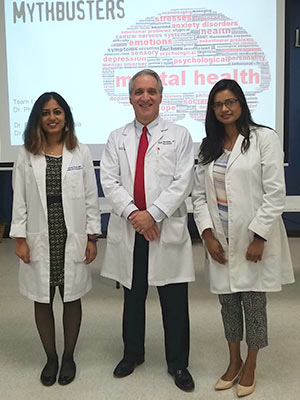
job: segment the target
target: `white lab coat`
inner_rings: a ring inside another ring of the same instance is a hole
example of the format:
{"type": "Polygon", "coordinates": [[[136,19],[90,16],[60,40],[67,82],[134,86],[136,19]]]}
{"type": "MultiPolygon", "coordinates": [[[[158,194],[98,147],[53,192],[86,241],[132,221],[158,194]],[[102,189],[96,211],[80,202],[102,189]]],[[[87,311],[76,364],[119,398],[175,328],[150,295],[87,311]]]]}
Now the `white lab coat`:
{"type": "MultiPolygon", "coordinates": [[[[161,234],[158,239],[149,243],[148,284],[158,286],[174,283],[194,281],[194,271],[190,236],[187,227],[187,209],[184,201],[189,195],[192,189],[194,157],[192,140],[188,131],[184,127],[170,123],[160,118],[159,125],[155,130],[148,147],[145,158],[145,190],[147,208],[154,204],[168,216],[163,221],[157,224],[161,234]]],[[[100,169],[101,184],[105,195],[110,201],[112,208],[108,229],[106,250],[101,275],[113,279],[130,289],[132,283],[133,261],[133,255],[135,232],[130,222],[122,216],[123,211],[133,199],[133,193],[137,151],[136,146],[136,136],[134,122],[112,132],[106,145],[101,162],[100,169]]]]}
{"type": "MultiPolygon", "coordinates": [[[[13,205],[13,213],[10,236],[14,238],[19,237],[25,237],[30,250],[30,264],[25,264],[20,259],[19,280],[20,292],[32,300],[45,303],[49,302],[49,288],[50,270],[46,188],[46,161],[44,155],[34,155],[27,151],[25,147],[21,147],[14,166],[13,181],[14,190],[13,205]]],[[[85,264],[85,253],[87,242],[87,234],[100,234],[100,224],[97,187],[93,165],[90,153],[86,145],[80,144],[74,151],[68,151],[64,146],[62,162],[62,199],[67,235],[65,251],[64,282],[64,302],[74,301],[82,296],[91,289],[91,276],[89,266],[85,264]]]]}
{"type": "Polygon", "coordinates": [[[204,166],[199,165],[195,171],[194,187],[192,196],[195,221],[200,234],[207,228],[211,228],[214,235],[222,245],[228,261],[225,265],[218,264],[206,251],[205,270],[211,292],[219,294],[247,291],[259,291],[272,292],[281,290],[281,285],[294,282],[293,270],[285,227],[281,218],[285,201],[285,187],[283,163],[283,156],[280,142],[276,133],[268,128],[257,128],[251,130],[250,139],[250,146],[246,153],[241,153],[241,144],[244,136],[239,135],[229,158],[226,172],[225,181],[228,205],[228,214],[229,244],[227,243],[219,217],[213,175],[213,162],[204,166]],[[255,263],[247,260],[245,256],[248,246],[252,242],[254,233],[266,238],[262,260],[255,263]]]}

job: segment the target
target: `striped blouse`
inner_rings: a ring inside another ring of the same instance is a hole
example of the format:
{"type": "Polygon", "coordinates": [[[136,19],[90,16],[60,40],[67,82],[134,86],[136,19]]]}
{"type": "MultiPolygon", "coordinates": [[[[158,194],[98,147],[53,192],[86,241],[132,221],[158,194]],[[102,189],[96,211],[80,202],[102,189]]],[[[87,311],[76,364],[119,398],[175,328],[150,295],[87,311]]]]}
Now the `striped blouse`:
{"type": "Polygon", "coordinates": [[[228,160],[230,156],[231,151],[224,149],[224,151],[218,159],[214,163],[213,172],[214,184],[216,192],[216,196],[219,214],[220,218],[226,238],[228,237],[228,208],[226,191],[225,182],[225,177],[228,160]]]}

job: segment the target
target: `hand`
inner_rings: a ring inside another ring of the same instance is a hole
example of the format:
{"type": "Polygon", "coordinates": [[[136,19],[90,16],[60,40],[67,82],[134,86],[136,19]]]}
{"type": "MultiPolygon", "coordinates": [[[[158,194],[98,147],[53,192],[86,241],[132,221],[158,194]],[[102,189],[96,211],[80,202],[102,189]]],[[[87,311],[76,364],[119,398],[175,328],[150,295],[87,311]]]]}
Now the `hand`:
{"type": "Polygon", "coordinates": [[[264,241],[260,239],[254,238],[254,239],[250,245],[248,247],[246,255],[246,259],[248,260],[256,263],[256,262],[261,260],[262,258],[263,253],[264,249],[264,241]]]}
{"type": "Polygon", "coordinates": [[[88,264],[90,263],[96,258],[97,254],[97,247],[96,243],[88,241],[87,243],[86,250],[86,264],[88,264]]]}
{"type": "Polygon", "coordinates": [[[152,241],[156,240],[159,236],[160,233],[156,224],[154,226],[144,233],[144,236],[147,241],[152,241]]]}
{"type": "Polygon", "coordinates": [[[221,264],[225,264],[226,262],[225,253],[223,248],[219,241],[213,236],[210,229],[207,229],[202,233],[202,237],[205,241],[206,246],[209,253],[214,260],[221,264]]]}
{"type": "Polygon", "coordinates": [[[140,211],[138,210],[134,210],[133,213],[132,211],[128,217],[129,221],[130,220],[140,211]]]}
{"type": "Polygon", "coordinates": [[[16,256],[20,258],[23,262],[27,264],[30,263],[30,251],[27,243],[25,238],[16,238],[16,245],[15,252],[16,256]]]}
{"type": "Polygon", "coordinates": [[[133,227],[138,233],[143,234],[155,225],[155,221],[149,212],[145,210],[142,211],[135,211],[130,214],[128,218],[131,223],[133,227]]]}

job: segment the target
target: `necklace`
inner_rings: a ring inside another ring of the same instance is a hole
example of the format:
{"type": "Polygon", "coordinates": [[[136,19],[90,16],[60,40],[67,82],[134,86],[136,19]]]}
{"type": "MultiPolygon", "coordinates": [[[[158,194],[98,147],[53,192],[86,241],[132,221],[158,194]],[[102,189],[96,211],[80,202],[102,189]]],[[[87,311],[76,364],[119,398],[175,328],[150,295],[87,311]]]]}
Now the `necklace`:
{"type": "Polygon", "coordinates": [[[62,146],[60,145],[56,146],[50,146],[52,147],[46,146],[45,150],[45,154],[57,156],[60,156],[62,153],[62,146]]]}
{"type": "Polygon", "coordinates": [[[237,139],[237,136],[229,138],[228,137],[225,141],[224,146],[225,149],[231,151],[233,148],[237,139]]]}

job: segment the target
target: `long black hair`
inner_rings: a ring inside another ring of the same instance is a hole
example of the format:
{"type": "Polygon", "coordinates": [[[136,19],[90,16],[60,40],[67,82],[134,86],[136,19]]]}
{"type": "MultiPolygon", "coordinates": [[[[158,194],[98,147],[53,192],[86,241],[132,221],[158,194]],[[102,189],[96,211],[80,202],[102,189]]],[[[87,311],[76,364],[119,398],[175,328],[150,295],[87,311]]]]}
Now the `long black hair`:
{"type": "Polygon", "coordinates": [[[244,139],[241,146],[241,150],[244,154],[248,149],[250,145],[250,127],[254,126],[259,127],[263,125],[256,124],[253,120],[244,94],[240,86],[236,81],[229,79],[222,79],[215,84],[211,90],[208,99],[207,109],[205,123],[206,137],[201,144],[199,154],[199,160],[201,164],[205,165],[219,158],[223,151],[225,136],[225,128],[223,124],[217,120],[212,106],[214,102],[215,96],[219,91],[230,90],[238,100],[242,110],[241,115],[235,123],[240,134],[244,136],[244,139]]]}

